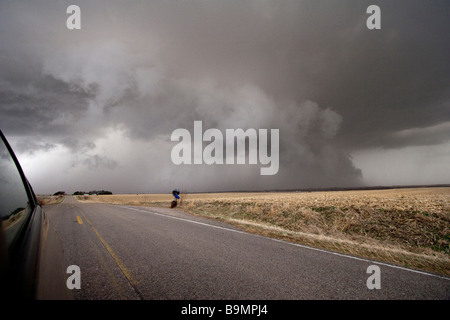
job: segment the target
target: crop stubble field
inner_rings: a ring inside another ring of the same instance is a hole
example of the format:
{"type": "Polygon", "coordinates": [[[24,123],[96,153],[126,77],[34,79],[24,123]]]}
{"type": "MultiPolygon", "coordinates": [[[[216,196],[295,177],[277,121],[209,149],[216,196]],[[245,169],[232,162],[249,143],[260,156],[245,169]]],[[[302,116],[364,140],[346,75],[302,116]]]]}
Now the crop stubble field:
{"type": "MultiPolygon", "coordinates": [[[[250,232],[324,249],[450,276],[450,187],[434,188],[414,188],[344,191],[302,192],[227,193],[182,194],[181,204],[174,210],[181,209],[188,213],[228,222],[250,232]]],[[[157,206],[170,207],[172,195],[154,194],[122,194],[124,195],[76,196],[79,201],[142,206],[157,206]]]]}

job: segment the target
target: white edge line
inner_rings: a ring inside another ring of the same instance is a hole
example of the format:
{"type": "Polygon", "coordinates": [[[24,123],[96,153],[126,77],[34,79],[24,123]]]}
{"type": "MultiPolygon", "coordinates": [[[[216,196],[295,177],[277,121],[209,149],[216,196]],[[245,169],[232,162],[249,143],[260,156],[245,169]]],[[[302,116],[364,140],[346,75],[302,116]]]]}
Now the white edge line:
{"type": "Polygon", "coordinates": [[[372,260],[349,255],[308,246],[290,242],[274,238],[261,236],[261,235],[254,234],[239,230],[232,229],[214,225],[206,223],[168,215],[146,210],[141,209],[129,206],[113,205],[114,206],[152,214],[174,219],[196,224],[210,227],[227,231],[249,235],[260,237],[274,241],[286,244],[311,250],[330,254],[338,256],[366,262],[372,263],[411,272],[429,276],[436,277],[441,279],[450,280],[450,278],[448,277],[438,275],[408,268],[385,263],[372,260]]]}

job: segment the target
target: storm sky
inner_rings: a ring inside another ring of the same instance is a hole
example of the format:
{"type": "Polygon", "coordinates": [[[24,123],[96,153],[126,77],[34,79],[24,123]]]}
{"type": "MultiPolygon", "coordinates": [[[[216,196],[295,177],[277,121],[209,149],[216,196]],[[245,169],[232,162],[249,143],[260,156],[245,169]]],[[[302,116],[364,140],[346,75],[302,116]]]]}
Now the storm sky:
{"type": "Polygon", "coordinates": [[[450,183],[450,3],[446,1],[279,0],[93,1],[6,1],[0,0],[0,127],[12,145],[36,193],[71,192],[103,189],[118,193],[170,192],[174,187],[186,192],[246,190],[258,190],[450,183]],[[171,150],[177,143],[170,140],[174,129],[183,128],[193,131],[194,121],[202,121],[204,129],[279,129],[279,172],[274,176],[260,176],[260,165],[174,165],[171,159],[171,150]],[[81,30],[69,30],[66,26],[67,6],[77,4],[81,10],[81,30]],[[373,3],[381,8],[381,30],[369,30],[365,24],[370,15],[365,11],[373,3]]]}

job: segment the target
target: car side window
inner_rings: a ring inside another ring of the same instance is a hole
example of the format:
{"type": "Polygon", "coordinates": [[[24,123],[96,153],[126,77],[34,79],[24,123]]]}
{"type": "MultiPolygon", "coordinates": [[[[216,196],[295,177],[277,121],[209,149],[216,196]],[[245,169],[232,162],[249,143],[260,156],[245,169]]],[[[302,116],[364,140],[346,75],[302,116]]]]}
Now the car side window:
{"type": "Polygon", "coordinates": [[[13,158],[10,153],[3,140],[0,138],[0,213],[1,227],[5,236],[5,240],[9,249],[12,246],[20,234],[31,211],[31,207],[26,189],[20,173],[13,158]]]}

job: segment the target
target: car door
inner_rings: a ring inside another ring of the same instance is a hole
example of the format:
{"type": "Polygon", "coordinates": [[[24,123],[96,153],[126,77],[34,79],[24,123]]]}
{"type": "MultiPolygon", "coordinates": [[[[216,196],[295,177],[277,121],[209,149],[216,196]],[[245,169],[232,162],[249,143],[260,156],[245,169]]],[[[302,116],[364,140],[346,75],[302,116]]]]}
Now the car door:
{"type": "Polygon", "coordinates": [[[65,284],[64,257],[61,245],[58,238],[38,201],[34,192],[22,169],[18,160],[2,131],[0,131],[0,254],[0,287],[2,299],[70,299],[71,295],[65,284]]]}

